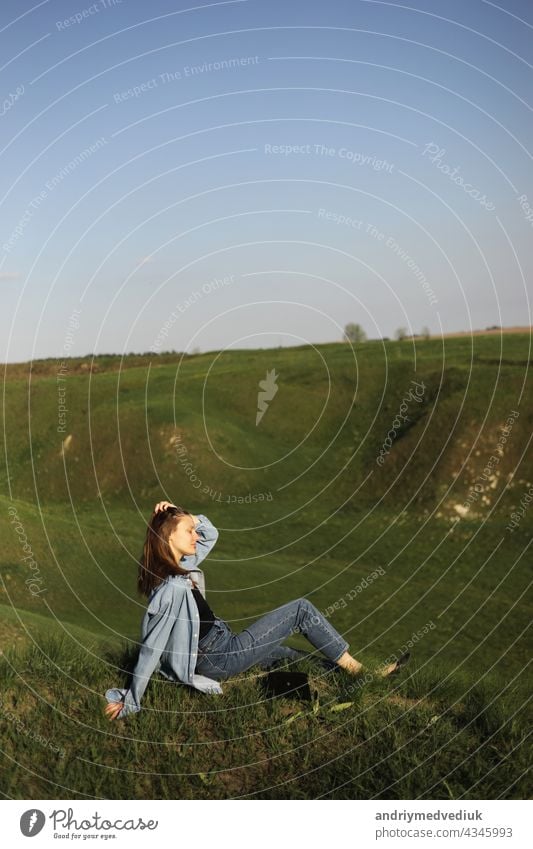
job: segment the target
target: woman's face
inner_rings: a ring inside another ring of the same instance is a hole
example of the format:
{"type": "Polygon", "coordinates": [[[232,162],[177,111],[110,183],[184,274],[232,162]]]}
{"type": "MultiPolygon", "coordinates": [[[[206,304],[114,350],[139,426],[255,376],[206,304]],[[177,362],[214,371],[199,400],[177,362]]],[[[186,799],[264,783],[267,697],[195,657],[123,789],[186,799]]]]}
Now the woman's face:
{"type": "Polygon", "coordinates": [[[190,516],[184,516],[179,521],[177,525],[168,538],[169,544],[178,561],[180,560],[182,556],[194,555],[196,551],[196,541],[200,538],[195,529],[194,519],[190,516]]]}

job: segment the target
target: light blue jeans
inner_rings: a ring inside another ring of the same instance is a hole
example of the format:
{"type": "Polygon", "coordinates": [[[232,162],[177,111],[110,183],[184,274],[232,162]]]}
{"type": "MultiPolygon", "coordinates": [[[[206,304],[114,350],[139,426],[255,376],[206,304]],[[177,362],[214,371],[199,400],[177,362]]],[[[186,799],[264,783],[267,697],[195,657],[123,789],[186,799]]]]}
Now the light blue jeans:
{"type": "Polygon", "coordinates": [[[238,634],[234,633],[224,620],[216,618],[210,631],[199,641],[196,671],[201,675],[221,681],[238,674],[257,664],[267,668],[277,660],[284,658],[296,659],[302,657],[302,652],[280,644],[293,634],[300,632],[306,636],[310,643],[331,661],[337,661],[350,646],[331,625],[314,605],[303,597],[283,605],[268,613],[238,634]]]}

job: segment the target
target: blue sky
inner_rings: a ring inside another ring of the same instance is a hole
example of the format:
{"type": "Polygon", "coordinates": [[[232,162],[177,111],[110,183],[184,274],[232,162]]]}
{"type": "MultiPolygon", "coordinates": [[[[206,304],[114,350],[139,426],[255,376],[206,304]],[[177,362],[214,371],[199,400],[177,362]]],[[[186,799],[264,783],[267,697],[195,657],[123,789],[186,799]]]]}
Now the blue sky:
{"type": "Polygon", "coordinates": [[[346,321],[360,322],[370,337],[391,336],[400,325],[416,333],[425,325],[434,333],[530,323],[531,250],[533,220],[532,117],[533,8],[530,2],[373,2],[286,2],[255,0],[206,4],[166,2],[7,2],[0,7],[2,57],[0,278],[3,361],[109,352],[270,347],[339,340],[346,321]]]}

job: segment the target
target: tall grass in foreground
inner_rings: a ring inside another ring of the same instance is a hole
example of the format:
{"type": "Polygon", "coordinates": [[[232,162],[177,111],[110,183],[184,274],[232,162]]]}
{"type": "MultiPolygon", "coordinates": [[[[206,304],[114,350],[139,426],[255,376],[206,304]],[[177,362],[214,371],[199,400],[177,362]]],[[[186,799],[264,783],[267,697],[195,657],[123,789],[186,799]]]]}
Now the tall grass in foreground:
{"type": "Polygon", "coordinates": [[[386,681],[375,677],[363,684],[342,671],[326,672],[311,657],[298,662],[297,668],[308,672],[316,698],[312,704],[285,698],[266,700],[259,680],[265,673],[257,667],[223,684],[223,696],[207,696],[154,676],[147,689],[141,713],[110,723],[103,714],[105,689],[126,684],[136,653],[129,648],[91,654],[57,637],[45,637],[40,645],[9,652],[0,659],[0,725],[4,755],[0,769],[0,791],[8,798],[58,798],[173,799],[177,798],[344,799],[514,799],[531,797],[529,692],[526,673],[512,682],[449,676],[443,667],[417,669],[416,657],[399,677],[386,681]]]}

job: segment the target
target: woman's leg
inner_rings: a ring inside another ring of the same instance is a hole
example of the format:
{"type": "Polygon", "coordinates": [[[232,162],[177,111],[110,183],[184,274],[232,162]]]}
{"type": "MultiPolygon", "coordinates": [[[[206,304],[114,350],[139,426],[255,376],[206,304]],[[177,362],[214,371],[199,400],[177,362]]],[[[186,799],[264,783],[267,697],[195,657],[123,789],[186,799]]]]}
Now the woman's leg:
{"type": "Polygon", "coordinates": [[[268,656],[264,658],[258,664],[261,668],[266,669],[273,665],[276,661],[285,659],[296,660],[301,660],[303,656],[307,656],[305,652],[298,651],[287,646],[281,645],[272,649],[268,656]]]}
{"type": "Polygon", "coordinates": [[[233,634],[224,647],[217,646],[217,665],[222,668],[227,677],[240,673],[254,665],[262,663],[272,656],[273,651],[279,648],[281,643],[293,634],[300,632],[304,634],[314,647],[324,654],[329,659],[336,662],[347,652],[348,644],[311,602],[304,598],[290,602],[268,613],[238,634],[233,634]]]}
{"type": "MultiPolygon", "coordinates": [[[[351,674],[360,674],[364,667],[347,652],[348,644],[329,623],[311,602],[303,598],[288,603],[267,614],[239,634],[234,634],[228,624],[222,620],[216,620],[218,634],[207,636],[204,640],[205,646],[200,645],[196,672],[218,680],[225,680],[257,664],[266,667],[281,657],[301,658],[305,653],[280,644],[291,635],[299,632],[304,633],[311,643],[331,661],[339,665],[351,674]]],[[[409,652],[376,673],[383,677],[396,673],[410,659],[409,652]]]]}

